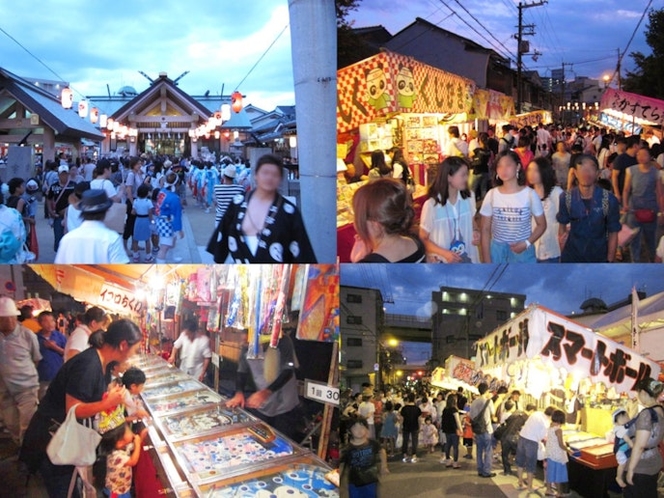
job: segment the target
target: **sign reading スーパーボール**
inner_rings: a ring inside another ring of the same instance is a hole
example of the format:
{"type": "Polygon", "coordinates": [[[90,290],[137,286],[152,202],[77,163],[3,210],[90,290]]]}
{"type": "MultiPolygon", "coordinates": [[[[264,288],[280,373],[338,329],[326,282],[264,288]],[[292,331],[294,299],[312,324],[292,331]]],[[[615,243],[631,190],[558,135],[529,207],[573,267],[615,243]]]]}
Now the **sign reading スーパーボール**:
{"type": "Polygon", "coordinates": [[[338,406],[340,394],[338,388],[326,385],[326,384],[315,382],[305,378],[305,391],[304,396],[308,399],[336,406],[338,406]]]}

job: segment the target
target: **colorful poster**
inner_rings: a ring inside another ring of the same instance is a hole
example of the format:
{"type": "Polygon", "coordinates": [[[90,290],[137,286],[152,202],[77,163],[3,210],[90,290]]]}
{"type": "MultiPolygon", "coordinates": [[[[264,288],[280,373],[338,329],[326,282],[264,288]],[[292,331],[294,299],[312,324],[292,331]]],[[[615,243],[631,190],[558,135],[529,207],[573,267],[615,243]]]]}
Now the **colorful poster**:
{"type": "Polygon", "coordinates": [[[527,359],[537,359],[556,368],[561,367],[581,378],[589,378],[594,382],[600,382],[615,389],[618,393],[634,391],[637,383],[642,379],[648,377],[658,378],[660,367],[656,363],[645,358],[628,348],[596,333],[591,330],[564,317],[537,306],[533,306],[477,343],[476,369],[481,370],[491,370],[527,359]]]}
{"type": "Polygon", "coordinates": [[[475,91],[475,83],[470,80],[416,61],[413,58],[385,51],[375,56],[337,71],[337,131],[341,134],[394,112],[427,113],[448,113],[455,114],[469,112],[472,106],[472,97],[475,91]]]}
{"type": "Polygon", "coordinates": [[[328,264],[320,265],[309,265],[307,270],[303,302],[300,313],[296,337],[301,340],[309,340],[327,342],[334,342],[339,334],[339,297],[338,293],[339,275],[338,265],[328,264]]]}
{"type": "Polygon", "coordinates": [[[605,90],[601,100],[600,107],[602,110],[607,109],[611,109],[657,124],[664,124],[664,101],[631,93],[616,90],[610,88],[605,90]]]}

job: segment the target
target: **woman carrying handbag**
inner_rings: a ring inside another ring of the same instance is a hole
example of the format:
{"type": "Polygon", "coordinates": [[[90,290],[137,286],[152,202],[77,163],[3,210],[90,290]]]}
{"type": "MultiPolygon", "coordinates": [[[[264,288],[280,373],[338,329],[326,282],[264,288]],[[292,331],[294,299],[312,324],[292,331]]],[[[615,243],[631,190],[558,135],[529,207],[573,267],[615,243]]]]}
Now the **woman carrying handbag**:
{"type": "Polygon", "coordinates": [[[78,488],[70,489],[76,467],[67,455],[64,460],[54,457],[53,448],[47,449],[54,433],[59,433],[58,429],[65,421],[72,408],[77,420],[93,419],[103,411],[107,411],[123,401],[125,394],[124,387],[113,386],[106,397],[107,385],[105,375],[106,367],[111,361],[124,362],[138,351],[142,335],[138,326],[129,320],[123,319],[114,322],[109,326],[108,331],[101,336],[102,343],[86,350],[65,363],[51,383],[48,390],[31,421],[24,437],[19,459],[26,464],[30,473],[39,471],[51,498],[70,496],[77,498],[82,496],[78,488]],[[71,465],[54,464],[51,457],[58,462],[71,461],[71,465]]]}

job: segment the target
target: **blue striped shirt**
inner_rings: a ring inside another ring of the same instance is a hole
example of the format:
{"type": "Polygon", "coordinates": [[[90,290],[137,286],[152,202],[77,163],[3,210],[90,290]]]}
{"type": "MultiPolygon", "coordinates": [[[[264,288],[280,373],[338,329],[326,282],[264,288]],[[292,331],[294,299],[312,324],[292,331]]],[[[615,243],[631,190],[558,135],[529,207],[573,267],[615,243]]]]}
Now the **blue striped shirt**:
{"type": "Polygon", "coordinates": [[[496,188],[490,189],[482,203],[480,211],[481,216],[493,217],[491,227],[493,240],[497,242],[510,243],[526,240],[532,233],[531,221],[533,216],[540,216],[544,213],[542,203],[534,189],[524,187],[520,192],[509,194],[503,194],[496,188]]]}

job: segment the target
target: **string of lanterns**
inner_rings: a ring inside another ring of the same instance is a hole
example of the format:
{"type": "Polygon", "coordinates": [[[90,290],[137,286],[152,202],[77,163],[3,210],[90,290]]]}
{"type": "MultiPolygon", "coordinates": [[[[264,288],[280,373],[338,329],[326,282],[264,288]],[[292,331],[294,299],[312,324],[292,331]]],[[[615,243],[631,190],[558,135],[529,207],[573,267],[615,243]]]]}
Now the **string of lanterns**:
{"type": "MultiPolygon", "coordinates": [[[[216,129],[232,118],[231,111],[237,114],[243,110],[243,95],[237,90],[231,94],[231,103],[222,104],[219,111],[215,112],[207,121],[196,128],[188,130],[188,136],[194,141],[202,137],[209,139],[212,135],[218,140],[221,136],[221,131],[216,129]]],[[[91,124],[99,124],[100,129],[106,129],[111,132],[111,139],[130,137],[133,142],[138,135],[138,129],[123,125],[104,114],[100,115],[98,107],[89,108],[89,103],[85,99],[78,102],[78,115],[83,119],[87,118],[89,113],[91,124]]],[[[71,88],[65,87],[61,93],[61,104],[64,109],[72,109],[74,101],[74,96],[71,88]]],[[[234,139],[238,139],[239,135],[238,131],[233,131],[234,139]]],[[[224,135],[229,139],[229,133],[225,131],[224,135]]]]}

